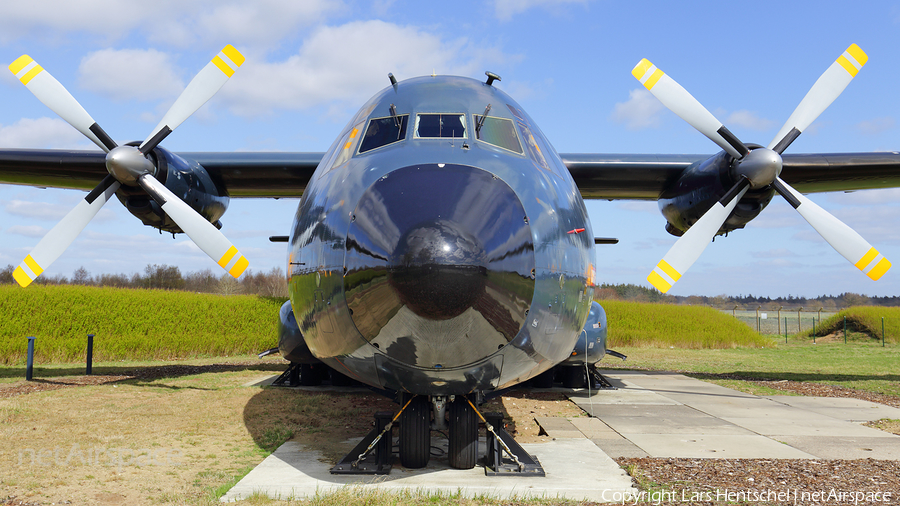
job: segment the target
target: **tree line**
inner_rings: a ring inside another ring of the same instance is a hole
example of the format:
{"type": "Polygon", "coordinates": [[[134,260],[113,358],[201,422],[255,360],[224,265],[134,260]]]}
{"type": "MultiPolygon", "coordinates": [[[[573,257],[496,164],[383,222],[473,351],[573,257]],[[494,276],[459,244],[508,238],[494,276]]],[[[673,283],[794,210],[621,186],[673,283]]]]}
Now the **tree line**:
{"type": "Polygon", "coordinates": [[[814,298],[798,297],[791,295],[776,298],[747,295],[730,296],[725,294],[716,296],[680,296],[664,294],[655,289],[633,284],[603,284],[595,290],[595,298],[602,300],[622,300],[690,305],[700,305],[714,307],[720,309],[734,309],[755,310],[760,307],[765,310],[790,309],[796,310],[802,307],[808,310],[817,310],[821,308],[828,310],[835,310],[852,306],[900,306],[900,296],[888,296],[884,297],[870,296],[848,292],[837,295],[822,295],[814,298]]]}
{"type": "MultiPolygon", "coordinates": [[[[286,277],[282,269],[276,267],[267,272],[255,272],[248,270],[238,280],[226,273],[219,274],[209,269],[183,274],[177,266],[148,264],[142,273],[126,274],[101,274],[93,276],[83,267],[76,269],[70,278],[63,275],[51,275],[45,274],[37,278],[33,283],[47,285],[65,285],[104,286],[122,288],[176,290],[227,295],[238,294],[246,294],[276,297],[286,297],[288,293],[286,277]]],[[[16,266],[10,265],[0,270],[0,284],[10,284],[15,282],[12,274],[16,266]]]]}
{"type": "MultiPolygon", "coordinates": [[[[238,280],[226,273],[218,274],[210,269],[183,274],[177,266],[148,264],[142,273],[128,274],[101,274],[94,276],[83,267],[76,269],[70,278],[63,275],[42,275],[35,280],[36,284],[55,285],[65,284],[127,288],[176,290],[227,295],[246,294],[280,297],[288,296],[287,280],[282,269],[277,267],[267,272],[255,272],[248,270],[238,280]]],[[[595,298],[602,300],[620,300],[688,305],[701,305],[724,309],[754,310],[758,308],[768,310],[804,308],[808,310],[835,310],[846,307],[867,305],[880,306],[900,306],[900,296],[878,297],[847,292],[836,296],[824,295],[814,298],[788,296],[774,298],[749,295],[681,296],[663,294],[656,289],[632,284],[601,284],[595,291],[595,298]]],[[[12,276],[15,266],[10,265],[0,270],[0,284],[10,284],[15,282],[12,276]]]]}

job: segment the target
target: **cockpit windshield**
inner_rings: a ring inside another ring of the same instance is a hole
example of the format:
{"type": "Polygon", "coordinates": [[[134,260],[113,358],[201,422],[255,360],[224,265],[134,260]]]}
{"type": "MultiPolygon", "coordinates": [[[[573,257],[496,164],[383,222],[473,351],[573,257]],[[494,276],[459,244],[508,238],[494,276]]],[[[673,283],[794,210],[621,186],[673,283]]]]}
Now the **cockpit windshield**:
{"type": "Polygon", "coordinates": [[[409,114],[405,115],[371,119],[368,125],[363,139],[359,149],[359,153],[363,153],[402,140],[406,137],[409,114]]]}
{"type": "Polygon", "coordinates": [[[466,138],[466,123],[464,114],[417,114],[415,128],[415,138],[466,138]]]}

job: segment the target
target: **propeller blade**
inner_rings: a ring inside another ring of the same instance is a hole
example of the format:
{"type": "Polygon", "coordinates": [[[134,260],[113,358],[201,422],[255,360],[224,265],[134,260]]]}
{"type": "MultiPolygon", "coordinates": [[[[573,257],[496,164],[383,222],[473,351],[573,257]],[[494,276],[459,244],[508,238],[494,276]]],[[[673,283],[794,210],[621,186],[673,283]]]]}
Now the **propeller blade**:
{"type": "Polygon", "coordinates": [[[44,236],[25,259],[16,268],[13,273],[14,278],[20,286],[26,287],[56,260],[57,260],[93,218],[102,207],[113,195],[120,185],[112,176],[108,176],[96,187],[71,211],[44,236]]]}
{"type": "Polygon", "coordinates": [[[9,70],[44,104],[106,152],[115,148],[116,144],[66,89],[65,87],[28,55],[23,55],[9,65],[9,70]]]}
{"type": "Polygon", "coordinates": [[[140,185],[160,206],[166,214],[172,218],[197,246],[231,275],[236,278],[240,276],[248,266],[249,262],[225,236],[213,225],[175,195],[151,175],[146,174],[137,179],[140,185]]]}
{"type": "Polygon", "coordinates": [[[845,258],[873,280],[878,280],[890,269],[891,263],[854,230],[801,194],[778,177],[772,185],[832,247],[845,258]]]}
{"type": "Polygon", "coordinates": [[[676,242],[646,279],[660,291],[666,293],[695,262],[715,236],[738,202],[749,189],[749,181],[743,177],[722,199],[718,201],[694,224],[676,242]]]}
{"type": "Polygon", "coordinates": [[[231,45],[226,45],[219,54],[212,59],[188,85],[147,139],[140,145],[139,150],[146,155],[151,151],[167,136],[211,98],[225,83],[243,63],[245,59],[243,55],[231,45]]]}
{"type": "Polygon", "coordinates": [[[646,59],[642,59],[632,70],[632,74],[655,96],[670,110],[718,145],[736,159],[742,158],[750,150],[684,88],[646,59]]]}
{"type": "Polygon", "coordinates": [[[839,96],[868,60],[868,56],[856,44],[852,44],[818,79],[771,142],[768,147],[780,154],[839,96]]]}

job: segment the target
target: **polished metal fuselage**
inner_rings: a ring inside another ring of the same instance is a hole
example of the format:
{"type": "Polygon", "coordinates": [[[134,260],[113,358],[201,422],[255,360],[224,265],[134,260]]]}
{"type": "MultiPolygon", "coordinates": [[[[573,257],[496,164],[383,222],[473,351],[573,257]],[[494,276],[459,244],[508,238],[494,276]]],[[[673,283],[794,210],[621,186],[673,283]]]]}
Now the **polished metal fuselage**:
{"type": "Polygon", "coordinates": [[[305,343],[296,342],[298,335],[280,342],[281,352],[290,360],[292,350],[304,348],[339,372],[376,387],[430,395],[452,395],[503,388],[526,380],[567,359],[584,325],[592,301],[594,272],[593,235],[582,197],[560,157],[520,106],[498,88],[467,78],[436,76],[411,79],[385,88],[362,107],[322,159],[299,204],[290,238],[288,274],[292,307],[305,343]],[[408,114],[404,137],[398,141],[359,154],[360,139],[373,118],[399,118],[408,114]],[[490,103],[489,117],[513,121],[521,147],[520,153],[482,141],[476,131],[478,118],[490,103]],[[417,114],[465,114],[465,133],[450,137],[418,138],[415,131],[417,114]]]}

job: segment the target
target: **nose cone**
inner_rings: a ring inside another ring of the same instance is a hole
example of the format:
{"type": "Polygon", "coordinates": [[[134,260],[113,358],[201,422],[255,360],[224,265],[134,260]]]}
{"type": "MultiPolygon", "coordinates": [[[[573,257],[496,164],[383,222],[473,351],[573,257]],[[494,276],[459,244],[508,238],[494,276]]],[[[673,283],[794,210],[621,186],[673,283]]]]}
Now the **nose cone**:
{"type": "Polygon", "coordinates": [[[388,280],[401,302],[418,316],[431,320],[447,320],[457,317],[476,305],[485,292],[489,262],[483,245],[479,239],[467,231],[461,224],[441,219],[416,225],[401,237],[391,258],[388,270],[388,280]]]}
{"type": "Polygon", "coordinates": [[[345,262],[345,295],[353,320],[363,337],[389,357],[411,366],[427,368],[461,366],[481,360],[512,340],[521,328],[533,296],[534,247],[522,204],[507,183],[476,167],[448,165],[422,165],[395,170],[372,185],[358,202],[347,236],[345,262]]]}

